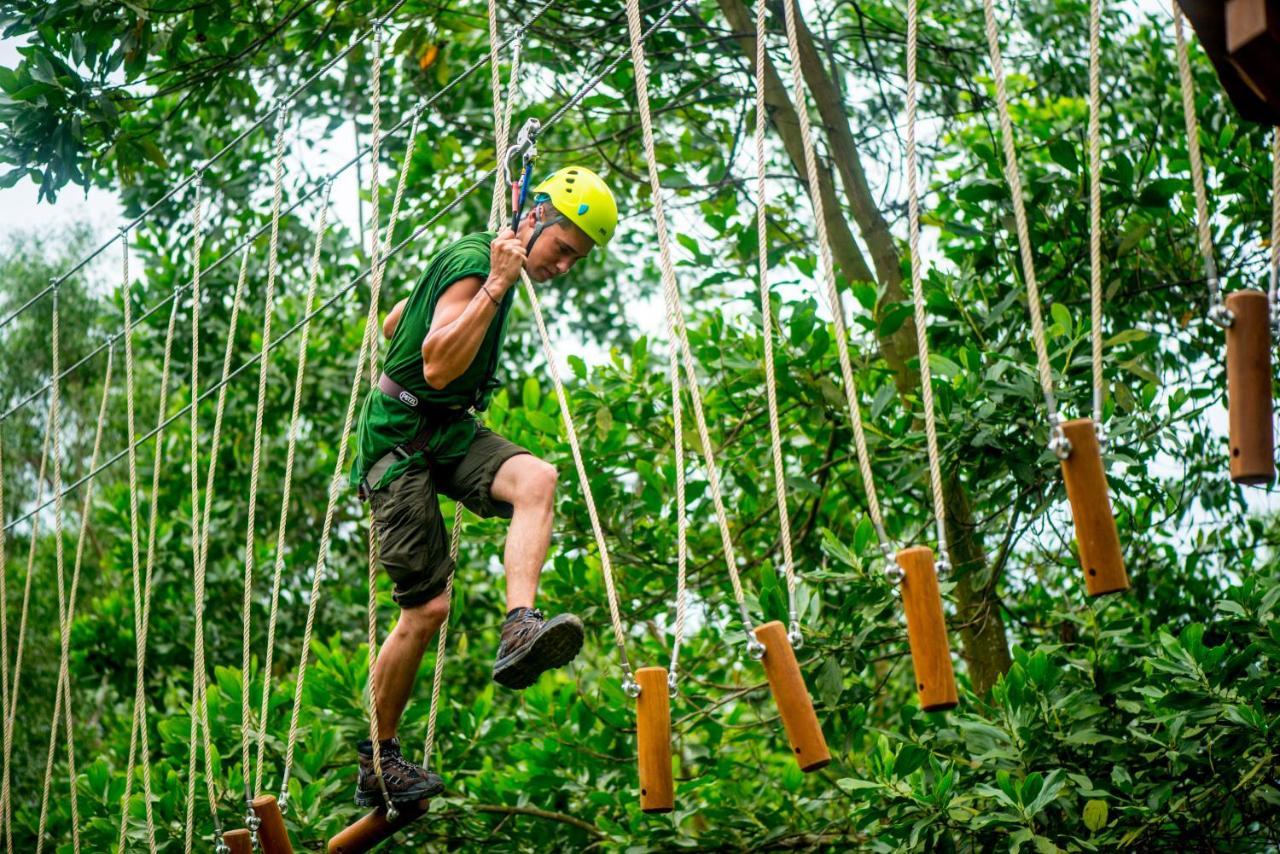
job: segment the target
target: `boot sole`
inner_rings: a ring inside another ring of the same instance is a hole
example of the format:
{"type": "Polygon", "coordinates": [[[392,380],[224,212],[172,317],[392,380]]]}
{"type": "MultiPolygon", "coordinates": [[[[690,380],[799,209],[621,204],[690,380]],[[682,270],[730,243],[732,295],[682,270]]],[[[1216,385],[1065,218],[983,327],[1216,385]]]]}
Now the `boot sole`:
{"type": "MultiPolygon", "coordinates": [[[[392,804],[397,806],[416,803],[421,800],[442,794],[444,790],[443,782],[433,786],[425,783],[420,787],[396,794],[390,796],[390,800],[392,804]]],[[[369,792],[358,789],[354,799],[357,806],[364,808],[381,808],[386,805],[380,790],[369,792]]]]}
{"type": "Polygon", "coordinates": [[[547,622],[540,635],[524,649],[506,656],[495,663],[493,678],[496,683],[518,691],[533,684],[543,672],[564,666],[574,659],[581,649],[584,641],[584,631],[581,621],[573,615],[562,614],[547,622]]]}

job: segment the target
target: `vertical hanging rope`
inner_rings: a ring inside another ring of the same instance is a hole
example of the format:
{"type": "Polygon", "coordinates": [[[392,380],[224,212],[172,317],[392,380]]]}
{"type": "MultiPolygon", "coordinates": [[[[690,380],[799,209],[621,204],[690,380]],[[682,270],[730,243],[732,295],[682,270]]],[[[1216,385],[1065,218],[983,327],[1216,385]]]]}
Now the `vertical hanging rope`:
{"type": "Polygon", "coordinates": [[[791,524],[787,504],[784,463],[778,414],[773,346],[773,323],[771,293],[768,276],[767,201],[765,132],[766,124],[765,83],[766,50],[765,37],[767,30],[765,0],[756,0],[755,99],[756,207],[758,282],[762,316],[763,357],[776,502],[779,516],[779,533],[783,555],[783,569],[787,584],[789,620],[789,639],[793,647],[799,648],[803,640],[798,618],[791,524]]]}
{"type": "MultiPolygon", "coordinates": [[[[495,0],[488,0],[488,18],[490,42],[491,88],[495,126],[495,152],[499,156],[507,150],[512,105],[515,96],[523,34],[523,30],[517,33],[513,48],[507,101],[503,102],[500,96],[500,74],[498,50],[498,29],[495,0]]],[[[430,769],[436,735],[444,668],[447,650],[449,614],[438,629],[427,727],[423,749],[423,768],[430,769]]],[[[454,568],[446,582],[445,599],[451,604],[460,546],[463,504],[455,502],[453,523],[450,534],[450,558],[454,568]]],[[[488,229],[495,232],[505,218],[506,193],[500,168],[495,173],[494,192],[491,199],[488,229]]]]}
{"type": "Polygon", "coordinates": [[[1224,329],[1232,324],[1232,314],[1224,305],[1214,254],[1210,225],[1203,163],[1199,141],[1198,122],[1195,109],[1194,83],[1191,73],[1181,11],[1174,0],[1172,6],[1175,34],[1175,43],[1185,127],[1187,136],[1188,156],[1196,208],[1196,220],[1198,243],[1204,266],[1208,296],[1208,316],[1210,321],[1224,329]]]}
{"type": "MultiPolygon", "coordinates": [[[[294,396],[287,437],[286,459],[279,518],[266,647],[263,666],[261,703],[256,750],[256,773],[252,792],[261,792],[264,770],[265,736],[267,730],[271,691],[271,677],[280,592],[285,561],[285,548],[291,490],[310,333],[310,319],[304,322],[300,335],[296,360],[294,396]]],[[[321,252],[327,228],[327,218],[332,186],[332,181],[326,188],[315,228],[307,293],[303,311],[305,317],[309,318],[314,306],[319,278],[321,252]]]]}
{"type": "Polygon", "coordinates": [[[907,92],[906,163],[908,187],[910,264],[914,313],[928,461],[938,546],[937,572],[945,573],[950,567],[942,483],[940,454],[938,447],[927,328],[928,321],[922,284],[924,263],[920,251],[920,225],[917,148],[918,30],[918,0],[907,0],[907,92]]]}
{"type": "Polygon", "coordinates": [[[784,10],[794,95],[794,103],[799,122],[803,147],[809,196],[814,215],[819,250],[818,259],[827,305],[832,315],[838,343],[837,350],[847,407],[849,411],[859,466],[870,517],[884,557],[892,563],[893,549],[887,533],[873,477],[855,380],[848,352],[850,340],[845,322],[843,303],[836,284],[834,263],[825,218],[824,204],[821,196],[816,154],[813,142],[801,65],[794,0],[786,0],[784,10]]]}
{"type": "Polygon", "coordinates": [[[755,658],[763,657],[764,647],[755,639],[736,562],[736,556],[721,493],[719,474],[703,409],[696,370],[688,340],[676,282],[662,200],[662,190],[657,168],[648,93],[648,71],[643,47],[638,3],[634,0],[627,0],[626,6],[630,44],[647,166],[658,238],[660,265],[666,309],[668,332],[679,344],[693,408],[695,422],[701,442],[701,449],[728,571],[739,610],[750,654],[755,658]]]}
{"type": "MultiPolygon", "coordinates": [[[[65,597],[60,586],[58,593],[60,636],[59,668],[55,691],[55,699],[41,800],[41,808],[37,832],[37,854],[43,849],[60,717],[65,718],[72,817],[73,850],[80,851],[78,797],[76,789],[74,734],[70,684],[71,680],[69,662],[70,630],[75,618],[77,593],[96,479],[91,476],[85,484],[80,517],[81,521],[69,591],[65,597]]],[[[97,418],[94,440],[87,470],[92,473],[97,465],[106,420],[107,406],[110,394],[114,354],[114,345],[107,349],[107,358],[103,376],[103,390],[97,418]]]]}
{"type": "MultiPolygon", "coordinates": [[[[252,724],[250,716],[251,650],[251,621],[256,555],[256,516],[262,452],[265,400],[270,361],[268,357],[275,304],[275,292],[279,269],[278,253],[287,115],[287,108],[280,106],[277,115],[273,163],[272,195],[267,277],[264,299],[260,354],[248,501],[244,561],[242,619],[241,713],[241,757],[244,801],[247,813],[252,814],[251,805],[255,789],[251,787],[250,747],[252,724]]],[[[265,722],[259,721],[260,729],[265,722]]]]}
{"type": "MultiPolygon", "coordinates": [[[[4,723],[3,750],[3,766],[0,772],[3,781],[0,785],[0,799],[3,803],[7,830],[7,845],[12,851],[12,799],[11,780],[12,758],[12,737],[19,697],[26,630],[28,620],[31,586],[35,563],[36,546],[40,530],[40,515],[32,517],[32,527],[29,544],[15,652],[8,713],[4,723]]],[[[36,505],[40,506],[44,495],[46,471],[50,453],[50,440],[53,424],[53,408],[46,414],[45,431],[37,479],[36,505]]]]}
{"type": "MultiPolygon", "coordinates": [[[[1280,126],[1272,129],[1272,183],[1271,187],[1272,205],[1269,256],[1270,262],[1269,302],[1273,327],[1280,332],[1280,307],[1278,297],[1280,290],[1280,126]]],[[[0,562],[4,558],[0,550],[0,562]]]]}
{"type": "Polygon", "coordinates": [[[1017,160],[1003,64],[998,39],[998,33],[993,0],[983,0],[986,37],[996,90],[996,96],[1005,164],[1005,175],[1011,191],[1021,263],[1028,296],[1028,305],[1039,378],[1051,431],[1050,447],[1061,460],[1070,454],[1070,447],[1062,435],[1042,314],[1042,307],[1034,265],[1034,260],[1020,171],[1017,160]]]}
{"type": "MultiPolygon", "coordinates": [[[[141,737],[143,761],[144,795],[148,851],[154,854],[156,849],[153,817],[151,805],[149,746],[145,707],[145,661],[146,639],[145,601],[149,594],[150,568],[145,572],[148,578],[148,594],[143,593],[139,538],[138,475],[137,471],[132,299],[129,265],[129,243],[128,230],[122,227],[122,278],[121,289],[124,314],[124,339],[127,425],[126,448],[128,465],[131,571],[134,613],[136,671],[134,705],[117,849],[122,854],[125,846],[134,765],[141,737]]],[[[170,359],[178,300],[174,299],[167,332],[162,374],[158,422],[163,423],[167,393],[170,359]]],[[[156,438],[156,454],[153,473],[152,508],[156,502],[163,436],[159,433],[156,438]]],[[[151,529],[155,529],[155,515],[153,511],[151,529]]]]}
{"type": "Polygon", "coordinates": [[[1100,120],[1101,101],[1100,86],[1100,54],[1101,0],[1090,0],[1089,61],[1089,108],[1088,131],[1090,177],[1090,293],[1091,315],[1091,349],[1093,388],[1093,419],[1100,444],[1106,446],[1106,435],[1103,420],[1105,396],[1105,379],[1103,371],[1102,305],[1101,206],[1101,143],[1100,120]]]}
{"type": "Polygon", "coordinates": [[[195,767],[198,732],[203,748],[205,781],[216,845],[222,847],[222,828],[217,806],[216,778],[214,772],[208,709],[204,622],[206,566],[201,557],[201,524],[199,478],[198,394],[200,341],[199,336],[202,294],[200,280],[203,239],[202,206],[203,175],[198,175],[194,185],[195,196],[192,221],[193,233],[193,256],[191,357],[190,458],[192,549],[194,571],[195,627],[193,673],[193,696],[188,768],[189,774],[187,829],[184,844],[189,852],[193,839],[195,767]]]}
{"type": "MultiPolygon", "coordinates": [[[[0,436],[0,739],[3,739],[3,751],[6,773],[9,766],[10,745],[7,735],[7,722],[9,718],[8,638],[7,559],[4,502],[3,436],[0,436]]],[[[0,834],[5,840],[7,852],[12,853],[12,833],[8,823],[7,798],[0,801],[0,834]]]]}

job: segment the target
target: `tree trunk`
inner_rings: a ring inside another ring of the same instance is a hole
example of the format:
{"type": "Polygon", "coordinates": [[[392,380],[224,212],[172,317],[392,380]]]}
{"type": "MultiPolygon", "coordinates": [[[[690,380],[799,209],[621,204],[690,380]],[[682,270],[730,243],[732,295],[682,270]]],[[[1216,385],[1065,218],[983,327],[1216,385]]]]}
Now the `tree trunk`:
{"type": "MultiPolygon", "coordinates": [[[[909,300],[903,285],[901,260],[895,240],[870,191],[840,94],[824,67],[809,30],[797,16],[802,72],[814,97],[853,216],[873,259],[874,277],[835,198],[831,169],[827,163],[818,163],[819,188],[833,255],[842,274],[851,281],[876,281],[884,287],[880,306],[909,300]]],[[[1010,666],[1008,643],[993,584],[985,581],[987,562],[981,536],[975,529],[970,501],[958,478],[950,477],[944,487],[951,556],[957,580],[956,590],[964,649],[974,690],[983,695],[1010,666]]],[[[806,171],[798,118],[787,89],[772,62],[765,61],[765,103],[794,168],[803,182],[806,171]]],[[[878,337],[879,352],[892,372],[896,388],[904,402],[916,395],[920,378],[909,362],[918,357],[914,320],[909,318],[895,333],[878,337]]],[[[717,0],[754,72],[756,52],[754,18],[742,0],[717,0]]]]}

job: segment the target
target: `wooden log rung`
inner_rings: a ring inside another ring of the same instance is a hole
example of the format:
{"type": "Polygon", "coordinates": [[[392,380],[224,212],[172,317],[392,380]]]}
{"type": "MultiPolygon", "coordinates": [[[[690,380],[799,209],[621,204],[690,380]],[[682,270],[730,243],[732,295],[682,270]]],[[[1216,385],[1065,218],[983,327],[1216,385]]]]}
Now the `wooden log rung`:
{"type": "Polygon", "coordinates": [[[754,634],[766,649],[763,661],[769,683],[793,753],[802,771],[809,772],[819,770],[831,762],[830,754],[797,660],[783,624],[776,620],[757,627],[754,634]]]}
{"type": "Polygon", "coordinates": [[[895,559],[904,572],[901,591],[916,686],[921,706],[927,712],[950,710],[959,703],[940,592],[936,575],[934,555],[930,547],[918,546],[900,550],[895,559]]]}
{"type": "Polygon", "coordinates": [[[644,667],[636,671],[635,678],[641,689],[637,702],[637,743],[640,789],[642,810],[647,813],[668,813],[674,809],[674,784],[672,770],[670,711],[670,699],[667,670],[661,667],[644,667]]]}
{"type": "Polygon", "coordinates": [[[277,799],[271,795],[262,795],[253,800],[251,806],[261,823],[257,831],[258,841],[263,854],[293,854],[292,846],[277,799]]]}
{"type": "Polygon", "coordinates": [[[1109,487],[1093,419],[1077,419],[1062,423],[1061,428],[1071,447],[1069,455],[1061,463],[1067,495],[1072,510],[1081,567],[1084,571],[1088,595],[1095,596],[1128,590],[1129,582],[1109,496],[1109,487]]]}
{"type": "Polygon", "coordinates": [[[394,821],[388,819],[385,809],[380,808],[372,811],[365,815],[330,839],[327,846],[327,854],[364,854],[389,838],[425,814],[429,806],[429,799],[424,799],[415,803],[398,806],[398,815],[394,821]]]}
{"type": "Polygon", "coordinates": [[[1233,319],[1226,331],[1227,395],[1231,478],[1234,482],[1245,485],[1269,485],[1275,478],[1274,453],[1270,312],[1268,297],[1264,292],[1252,289],[1235,291],[1226,297],[1225,304],[1233,319]]]}

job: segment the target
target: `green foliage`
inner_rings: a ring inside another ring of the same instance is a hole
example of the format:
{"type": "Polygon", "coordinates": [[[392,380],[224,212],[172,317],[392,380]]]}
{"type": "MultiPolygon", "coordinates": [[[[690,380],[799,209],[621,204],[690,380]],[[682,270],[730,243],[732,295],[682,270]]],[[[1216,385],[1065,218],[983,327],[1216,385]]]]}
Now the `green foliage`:
{"type": "MultiPolygon", "coordinates": [[[[503,611],[503,522],[466,516],[435,757],[449,789],[403,845],[527,849],[1098,850],[1261,850],[1277,845],[1277,530],[1224,478],[1220,336],[1205,326],[1172,53],[1165,26],[1109,9],[1104,50],[1106,401],[1112,495],[1134,589],[1125,596],[1085,602],[1056,464],[1049,454],[978,15],[970,4],[942,3],[922,21],[924,105],[937,123],[922,149],[931,183],[923,217],[939,241],[924,278],[945,471],[973,505],[967,537],[981,556],[943,580],[961,695],[953,713],[919,712],[899,601],[887,583],[854,458],[832,327],[811,291],[816,270],[804,188],[782,148],[770,142],[769,259],[781,424],[805,644],[798,655],[835,763],[807,778],[792,761],[761,671],[745,656],[688,402],[683,426],[688,475],[690,623],[673,710],[677,812],[646,817],[636,801],[633,707],[620,688],[601,571],[559,410],[521,297],[513,316],[512,349],[486,423],[561,469],[556,528],[539,603],[583,616],[590,640],[578,662],[518,695],[495,688],[489,675],[503,611]],[[991,651],[974,642],[964,590],[985,590],[1013,662],[988,693],[974,692],[970,668],[991,651]]],[[[130,215],[141,212],[367,24],[376,11],[364,3],[248,5],[215,1],[194,4],[8,3],[6,33],[30,39],[16,68],[0,70],[3,182],[38,176],[47,199],[70,183],[118,189],[130,215]]],[[[605,163],[627,216],[611,250],[543,290],[544,309],[566,351],[568,392],[621,593],[633,662],[669,662],[676,568],[674,428],[647,195],[626,63],[543,141],[544,159],[605,163]]],[[[751,85],[741,52],[714,6],[704,3],[650,42],[655,112],[691,338],[751,613],[760,620],[788,618],[765,404],[750,157],[742,157],[751,85]]],[[[257,529],[245,532],[256,399],[251,379],[230,383],[221,443],[212,446],[213,399],[200,404],[199,466],[216,463],[208,569],[209,710],[220,821],[230,828],[242,814],[241,613],[246,534],[255,555],[249,737],[265,729],[264,791],[278,793],[321,526],[366,305],[360,290],[317,318],[311,329],[268,719],[257,721],[297,337],[270,353],[257,529]]],[[[1088,199],[1082,2],[1020,6],[1010,24],[1010,80],[1055,374],[1065,411],[1089,411],[1088,199]]],[[[114,850],[130,745],[135,665],[129,482],[121,461],[98,476],[71,643],[81,848],[114,850]]],[[[294,843],[309,851],[353,818],[354,744],[366,735],[366,508],[344,496],[324,572],[288,794],[294,843]]],[[[155,585],[146,673],[154,812],[162,851],[180,851],[187,806],[193,638],[190,436],[183,416],[138,448],[142,551],[153,538],[155,585]],[[163,455],[157,494],[150,490],[157,443],[163,455]]],[[[84,358],[121,324],[125,298],[141,320],[135,336],[139,433],[191,403],[190,294],[163,302],[191,268],[185,194],[134,233],[132,282],[93,270],[62,288],[63,363],[84,358]],[[169,312],[177,312],[169,400],[158,409],[169,312]]],[[[843,281],[856,338],[852,352],[877,484],[895,542],[929,542],[932,521],[917,393],[900,391],[875,339],[908,329],[910,306],[886,300],[884,283],[843,281]]],[[[34,849],[59,650],[53,543],[45,512],[40,529],[18,524],[5,542],[10,672],[31,546],[33,573],[13,763],[15,849],[34,849]]],[[[898,163],[902,8],[830,4],[810,21],[836,70],[864,163],[898,163]]],[[[1229,287],[1258,283],[1268,208],[1265,134],[1235,121],[1200,56],[1195,58],[1220,264],[1229,287]]],[[[401,165],[410,171],[399,242],[492,162],[488,80],[479,73],[443,97],[408,164],[401,133],[384,144],[382,213],[401,165]]],[[[266,219],[271,133],[260,132],[209,172],[199,387],[218,380],[237,270],[213,262],[266,219]]],[[[384,126],[488,51],[483,11],[406,3],[388,51],[384,126]]],[[[626,48],[614,4],[553,10],[529,34],[518,114],[547,115],[604,54],[626,48]]],[[[303,152],[318,138],[368,132],[369,49],[362,47],[302,99],[291,124],[303,152]]],[[[87,235],[15,238],[0,258],[2,318],[89,247],[87,235]]],[[[0,333],[4,409],[37,390],[49,373],[47,300],[0,333]]],[[[34,507],[45,410],[25,405],[3,427],[6,521],[34,507]]],[[[314,202],[282,218],[275,336],[301,318],[314,202]]],[[[105,363],[98,355],[65,382],[65,479],[84,475],[105,363]]],[[[487,187],[408,247],[387,269],[390,305],[441,240],[485,225],[487,187]]],[[[251,244],[249,288],[232,341],[234,370],[260,351],[267,236],[251,244]]],[[[367,266],[355,235],[337,223],[323,245],[321,296],[333,293],[367,266]]],[[[45,843],[70,846],[69,765],[58,752],[45,843]]],[[[401,733],[412,757],[421,751],[433,657],[427,655],[401,733]]],[[[103,452],[114,456],[128,439],[118,347],[103,452]]],[[[134,772],[127,848],[145,850],[142,774],[134,772]]],[[[201,847],[213,831],[200,776],[195,813],[201,847]]],[[[66,546],[74,551],[79,502],[68,500],[66,546]]],[[[307,189],[291,159],[286,203],[307,189]]],[[[394,607],[379,579],[380,637],[394,607]]],[[[882,210],[900,239],[897,208],[882,210]]]]}

